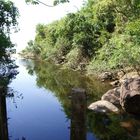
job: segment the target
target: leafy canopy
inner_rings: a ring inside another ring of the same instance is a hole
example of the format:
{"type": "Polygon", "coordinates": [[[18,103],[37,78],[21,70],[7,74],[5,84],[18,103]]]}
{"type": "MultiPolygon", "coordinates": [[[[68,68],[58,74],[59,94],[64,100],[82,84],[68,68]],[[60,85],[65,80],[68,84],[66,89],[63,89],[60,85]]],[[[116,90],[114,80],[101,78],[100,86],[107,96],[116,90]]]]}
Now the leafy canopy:
{"type": "Polygon", "coordinates": [[[16,7],[14,6],[13,2],[4,0],[2,1],[0,1],[0,80],[0,85],[6,84],[10,82],[9,81],[14,75],[15,74],[11,74],[11,70],[13,66],[14,67],[13,61],[11,59],[10,55],[14,50],[12,49],[14,46],[10,40],[10,35],[9,37],[10,31],[10,30],[16,27],[17,21],[18,11],[16,7]]]}
{"type": "Polygon", "coordinates": [[[102,70],[122,68],[127,67],[131,67],[135,68],[139,67],[140,51],[140,1],[138,0],[90,0],[76,13],[71,13],[59,20],[52,23],[48,25],[38,25],[36,29],[36,37],[34,41],[33,40],[33,45],[29,45],[30,48],[35,56],[38,52],[38,56],[43,59],[53,58],[53,59],[65,65],[70,65],[70,67],[78,68],[81,64],[85,63],[89,63],[88,69],[95,70],[102,70]],[[33,50],[38,50],[34,52],[33,50]]]}

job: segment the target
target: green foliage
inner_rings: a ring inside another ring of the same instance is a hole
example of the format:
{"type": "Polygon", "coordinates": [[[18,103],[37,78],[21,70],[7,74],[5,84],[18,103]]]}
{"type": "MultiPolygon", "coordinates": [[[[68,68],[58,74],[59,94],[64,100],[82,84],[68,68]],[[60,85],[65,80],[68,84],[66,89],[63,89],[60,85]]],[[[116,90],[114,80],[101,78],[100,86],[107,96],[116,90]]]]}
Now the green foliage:
{"type": "Polygon", "coordinates": [[[69,2],[69,0],[54,0],[54,4],[53,2],[54,6],[59,4],[62,3],[69,2]]]}
{"type": "Polygon", "coordinates": [[[26,3],[37,4],[38,4],[40,3],[34,0],[25,0],[26,3]]]}
{"type": "Polygon", "coordinates": [[[67,60],[69,60],[65,65],[65,67],[69,68],[76,69],[81,60],[80,61],[80,57],[79,57],[81,52],[80,49],[76,48],[75,48],[71,50],[66,57],[67,60]]]}
{"type": "Polygon", "coordinates": [[[12,28],[16,26],[17,22],[16,19],[18,14],[18,10],[17,9],[11,1],[0,1],[0,51],[1,49],[0,54],[1,52],[0,57],[0,58],[5,57],[6,57],[6,49],[11,48],[13,47],[12,43],[11,43],[9,35],[11,27],[12,27],[12,28]]]}
{"type": "Polygon", "coordinates": [[[140,51],[139,44],[137,40],[139,38],[136,38],[133,36],[125,34],[114,34],[110,40],[109,41],[109,42],[104,45],[101,49],[99,49],[95,58],[93,58],[89,67],[93,67],[88,69],[100,70],[101,68],[101,70],[121,68],[128,67],[128,66],[137,69],[137,65],[138,67],[140,63],[139,61],[140,57],[140,51]]]}
{"type": "Polygon", "coordinates": [[[14,71],[12,72],[15,66],[13,62],[10,57],[10,55],[13,51],[14,53],[13,46],[14,46],[10,40],[10,36],[9,36],[11,27],[12,29],[14,28],[16,29],[17,20],[16,20],[18,15],[18,11],[16,7],[14,6],[13,2],[9,1],[0,1],[0,86],[7,86],[7,85],[11,79],[15,76],[16,72],[14,71]]]}
{"type": "Polygon", "coordinates": [[[17,9],[14,5],[13,2],[9,1],[0,1],[0,33],[5,32],[5,33],[9,33],[11,27],[15,27],[16,23],[17,25],[17,21],[16,19],[18,14],[18,10],[17,9]]]}
{"type": "MultiPolygon", "coordinates": [[[[100,1],[99,6],[96,6],[98,13],[99,14],[95,14],[96,16],[96,20],[105,18],[103,22],[108,22],[110,27],[110,23],[115,25],[113,31],[114,32],[110,32],[110,37],[105,37],[104,42],[101,48],[97,51],[96,50],[96,55],[92,60],[88,68],[91,70],[91,69],[96,70],[106,70],[119,68],[123,68],[127,66],[129,66],[137,69],[139,65],[139,53],[140,55],[139,46],[139,18],[140,10],[139,8],[140,2],[136,0],[132,1],[132,0],[129,1],[125,0],[124,1],[118,0],[111,1],[103,0],[105,1],[100,1]],[[104,16],[108,13],[107,6],[110,10],[109,17],[104,16]],[[104,17],[100,18],[99,18],[102,14],[103,16],[104,17]],[[110,19],[109,21],[110,17],[114,17],[111,20],[110,19]],[[109,3],[104,3],[107,1],[109,3]]],[[[100,38],[104,37],[101,34],[100,38]]],[[[109,30],[106,27],[107,31],[109,30]]]]}
{"type": "Polygon", "coordinates": [[[140,39],[140,1],[138,0],[94,0],[90,0],[76,13],[71,13],[59,20],[52,23],[48,25],[38,25],[36,30],[36,37],[33,44],[33,49],[37,48],[40,57],[43,59],[54,58],[60,63],[78,68],[79,64],[84,62],[89,63],[88,69],[97,70],[101,70],[121,68],[128,66],[138,68],[139,64],[139,57],[140,49],[139,51],[140,39]],[[72,60],[75,58],[76,61],[72,60]]]}

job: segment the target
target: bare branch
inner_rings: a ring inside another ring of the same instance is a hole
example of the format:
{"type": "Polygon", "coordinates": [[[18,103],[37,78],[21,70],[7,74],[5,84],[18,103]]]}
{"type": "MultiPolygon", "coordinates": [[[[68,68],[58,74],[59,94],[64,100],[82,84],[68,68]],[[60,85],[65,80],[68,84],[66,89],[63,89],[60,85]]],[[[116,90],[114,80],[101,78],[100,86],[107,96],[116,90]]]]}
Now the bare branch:
{"type": "Polygon", "coordinates": [[[53,5],[49,5],[39,0],[35,0],[35,1],[44,5],[48,7],[55,7],[53,5]]]}

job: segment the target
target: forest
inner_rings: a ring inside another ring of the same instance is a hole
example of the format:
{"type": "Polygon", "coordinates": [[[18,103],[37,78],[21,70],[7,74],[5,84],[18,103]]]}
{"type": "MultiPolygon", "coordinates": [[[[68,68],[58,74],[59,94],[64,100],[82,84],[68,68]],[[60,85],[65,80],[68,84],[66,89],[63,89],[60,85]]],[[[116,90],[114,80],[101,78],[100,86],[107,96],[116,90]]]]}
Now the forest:
{"type": "Polygon", "coordinates": [[[27,48],[21,52],[25,55],[31,55],[39,59],[47,61],[48,60],[53,60],[55,63],[60,64],[64,67],[71,68],[77,70],[77,69],[91,71],[103,71],[121,69],[128,67],[138,70],[139,69],[140,43],[140,0],[89,0],[83,4],[83,6],[80,10],[75,13],[70,13],[61,19],[50,24],[45,25],[39,24],[36,27],[36,36],[34,40],[29,40],[27,48]]]}

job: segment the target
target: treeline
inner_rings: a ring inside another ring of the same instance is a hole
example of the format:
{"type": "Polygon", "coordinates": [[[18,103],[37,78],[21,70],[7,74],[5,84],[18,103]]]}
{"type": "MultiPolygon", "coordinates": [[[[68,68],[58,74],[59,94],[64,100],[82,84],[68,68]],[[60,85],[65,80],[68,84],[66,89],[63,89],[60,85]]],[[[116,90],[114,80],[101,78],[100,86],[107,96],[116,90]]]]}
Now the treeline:
{"type": "Polygon", "coordinates": [[[39,24],[36,28],[36,36],[34,41],[29,41],[28,46],[24,51],[23,49],[23,54],[29,53],[42,59],[43,60],[52,59],[56,62],[72,68],[74,69],[81,68],[79,69],[98,70],[105,70],[122,68],[127,67],[131,67],[139,69],[140,59],[140,1],[138,0],[88,0],[82,8],[76,13],[71,13],[66,16],[60,20],[54,22],[48,25],[43,25],[39,24]]]}

